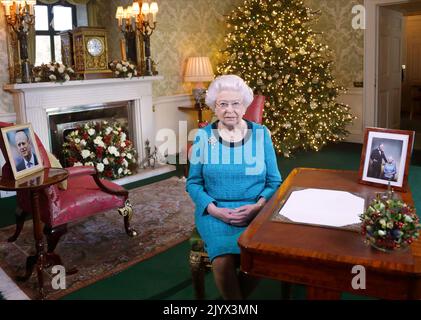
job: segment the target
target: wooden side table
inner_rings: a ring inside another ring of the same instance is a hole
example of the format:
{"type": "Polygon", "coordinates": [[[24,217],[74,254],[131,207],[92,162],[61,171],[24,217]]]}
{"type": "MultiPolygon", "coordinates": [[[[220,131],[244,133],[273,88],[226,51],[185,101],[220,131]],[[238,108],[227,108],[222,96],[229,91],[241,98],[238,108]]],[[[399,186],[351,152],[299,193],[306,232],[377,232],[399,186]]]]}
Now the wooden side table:
{"type": "Polygon", "coordinates": [[[204,105],[198,105],[196,104],[192,107],[182,106],[178,107],[179,110],[186,111],[191,111],[198,112],[198,121],[199,123],[203,122],[203,111],[207,109],[208,108],[204,105]]]}
{"type": "Polygon", "coordinates": [[[32,275],[34,267],[36,264],[40,298],[44,299],[43,278],[43,271],[46,261],[40,215],[41,210],[39,200],[40,191],[50,186],[58,183],[66,179],[69,176],[67,170],[60,168],[44,168],[43,170],[27,177],[17,180],[12,179],[0,176],[0,190],[7,191],[18,191],[29,190],[31,195],[31,202],[33,214],[33,231],[35,242],[36,255],[27,257],[26,264],[26,274],[22,277],[17,277],[18,280],[23,281],[28,279],[32,275]]]}

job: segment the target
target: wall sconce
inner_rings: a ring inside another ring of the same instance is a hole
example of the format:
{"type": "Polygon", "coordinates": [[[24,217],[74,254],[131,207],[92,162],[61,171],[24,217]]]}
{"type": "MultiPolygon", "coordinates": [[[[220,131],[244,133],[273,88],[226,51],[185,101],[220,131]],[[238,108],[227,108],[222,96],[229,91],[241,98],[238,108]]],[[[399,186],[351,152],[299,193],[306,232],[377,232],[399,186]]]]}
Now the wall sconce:
{"type": "Polygon", "coordinates": [[[195,100],[195,106],[201,109],[201,101],[206,91],[204,84],[204,82],[209,82],[214,79],[214,75],[210,61],[209,57],[191,57],[188,59],[184,79],[185,82],[194,82],[196,83],[195,87],[192,92],[195,100]]]}
{"type": "Polygon", "coordinates": [[[28,33],[35,22],[34,7],[36,3],[36,0],[0,0],[5,9],[5,14],[7,23],[17,35],[19,42],[19,48],[22,71],[22,83],[28,83],[32,81],[30,64],[28,58],[28,33]]]}
{"type": "Polygon", "coordinates": [[[145,57],[145,68],[144,75],[150,76],[153,75],[152,68],[152,62],[150,52],[150,37],[155,29],[156,27],[156,18],[158,11],[158,5],[156,2],[148,3],[149,2],[134,1],[133,4],[125,9],[122,7],[118,7],[116,13],[116,19],[118,20],[119,28],[128,32],[134,31],[135,27],[143,37],[145,57]]]}
{"type": "MultiPolygon", "coordinates": [[[[136,61],[136,35],[135,29],[133,26],[133,19],[135,16],[133,13],[132,6],[128,6],[125,10],[122,6],[118,6],[116,13],[116,18],[118,21],[118,26],[121,32],[123,33],[124,39],[120,39],[120,48],[121,52],[122,60],[129,60],[133,62],[136,61]]],[[[137,61],[139,63],[141,61],[137,61]]]]}

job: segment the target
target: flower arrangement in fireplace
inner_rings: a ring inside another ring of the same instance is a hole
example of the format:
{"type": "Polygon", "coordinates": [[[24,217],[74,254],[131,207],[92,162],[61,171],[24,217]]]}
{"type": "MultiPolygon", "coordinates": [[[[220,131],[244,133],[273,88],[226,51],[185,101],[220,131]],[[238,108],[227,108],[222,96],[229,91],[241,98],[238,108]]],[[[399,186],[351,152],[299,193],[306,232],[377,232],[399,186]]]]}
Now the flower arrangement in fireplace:
{"type": "Polygon", "coordinates": [[[114,60],[109,63],[109,66],[113,73],[113,76],[119,78],[131,78],[138,75],[137,68],[137,66],[127,61],[121,60],[114,60]]]}
{"type": "Polygon", "coordinates": [[[103,121],[99,122],[89,122],[77,128],[66,136],[66,141],[63,145],[63,151],[68,166],[95,166],[99,175],[104,178],[115,179],[130,175],[136,171],[137,165],[137,152],[133,147],[133,143],[127,139],[127,131],[117,122],[112,122],[103,121]]]}
{"type": "Polygon", "coordinates": [[[75,77],[75,73],[73,69],[63,64],[57,63],[50,63],[46,64],[42,64],[41,66],[37,66],[33,68],[33,74],[35,82],[65,82],[70,80],[75,77]]]}

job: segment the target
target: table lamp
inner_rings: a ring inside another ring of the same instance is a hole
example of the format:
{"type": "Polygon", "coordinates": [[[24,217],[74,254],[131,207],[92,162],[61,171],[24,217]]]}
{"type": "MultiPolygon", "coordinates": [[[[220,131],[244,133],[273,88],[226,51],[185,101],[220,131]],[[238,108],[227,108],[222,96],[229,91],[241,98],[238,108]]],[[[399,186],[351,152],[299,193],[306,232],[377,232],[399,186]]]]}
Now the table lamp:
{"type": "Polygon", "coordinates": [[[214,75],[210,61],[208,57],[191,57],[188,59],[184,78],[184,82],[196,82],[195,87],[192,91],[195,101],[195,106],[201,108],[201,99],[206,91],[204,84],[204,82],[209,82],[214,79],[214,75]]]}

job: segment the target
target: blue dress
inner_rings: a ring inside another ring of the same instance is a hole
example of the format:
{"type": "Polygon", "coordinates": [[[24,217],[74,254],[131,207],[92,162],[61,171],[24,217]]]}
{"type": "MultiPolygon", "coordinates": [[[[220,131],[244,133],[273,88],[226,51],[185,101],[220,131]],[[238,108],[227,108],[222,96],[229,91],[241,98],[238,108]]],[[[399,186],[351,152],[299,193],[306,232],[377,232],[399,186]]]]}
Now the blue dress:
{"type": "Polygon", "coordinates": [[[239,237],[246,227],[239,227],[228,224],[208,214],[207,207],[212,201],[217,207],[236,208],[243,205],[256,203],[261,196],[269,200],[281,184],[281,177],[277,164],[276,157],[269,131],[266,127],[252,122],[247,121],[248,132],[242,141],[235,143],[225,142],[218,134],[217,126],[218,120],[212,124],[198,130],[192,149],[189,175],[186,186],[187,191],[195,204],[195,222],[198,231],[204,241],[206,250],[211,260],[218,256],[226,254],[239,254],[240,250],[237,242],[239,237]]]}

